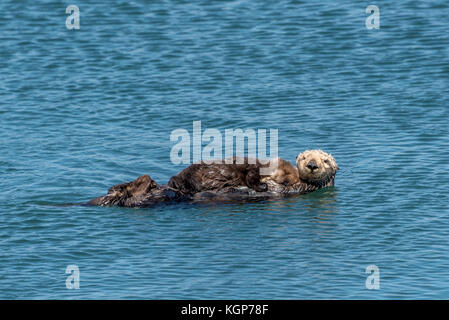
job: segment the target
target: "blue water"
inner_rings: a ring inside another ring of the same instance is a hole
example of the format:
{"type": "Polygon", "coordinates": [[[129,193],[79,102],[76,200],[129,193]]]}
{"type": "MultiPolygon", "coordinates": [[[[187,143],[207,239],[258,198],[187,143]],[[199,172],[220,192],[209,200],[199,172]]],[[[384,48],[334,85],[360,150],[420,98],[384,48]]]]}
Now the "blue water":
{"type": "Polygon", "coordinates": [[[24,1],[2,0],[0,4],[0,299],[180,299],[184,298],[323,299],[449,298],[449,220],[448,199],[449,163],[449,6],[447,1],[374,1],[380,8],[380,30],[366,30],[366,3],[353,1],[80,1],[24,1]],[[170,162],[170,132],[180,128],[192,131],[192,122],[201,120],[203,129],[279,129],[279,156],[292,161],[300,151],[318,147],[334,155],[340,167],[334,187],[300,197],[252,204],[178,205],[146,209],[64,206],[68,203],[80,203],[105,193],[110,186],[147,174],[162,184],[184,167],[170,162]],[[67,30],[65,7],[76,3],[81,11],[80,30],[67,30]],[[367,290],[365,267],[374,264],[380,269],[380,290],[367,290]],[[80,290],[66,288],[66,266],[77,265],[80,271],[80,290]]]}

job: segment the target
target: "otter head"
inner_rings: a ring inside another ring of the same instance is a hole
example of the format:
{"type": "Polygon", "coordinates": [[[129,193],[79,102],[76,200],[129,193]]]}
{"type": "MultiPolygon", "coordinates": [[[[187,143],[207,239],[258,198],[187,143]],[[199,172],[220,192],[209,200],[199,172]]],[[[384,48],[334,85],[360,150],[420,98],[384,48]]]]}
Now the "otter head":
{"type": "Polygon", "coordinates": [[[321,150],[307,150],[297,156],[296,163],[300,179],[308,183],[319,186],[333,185],[333,181],[337,170],[339,170],[338,166],[335,160],[331,155],[326,153],[321,150]]]}

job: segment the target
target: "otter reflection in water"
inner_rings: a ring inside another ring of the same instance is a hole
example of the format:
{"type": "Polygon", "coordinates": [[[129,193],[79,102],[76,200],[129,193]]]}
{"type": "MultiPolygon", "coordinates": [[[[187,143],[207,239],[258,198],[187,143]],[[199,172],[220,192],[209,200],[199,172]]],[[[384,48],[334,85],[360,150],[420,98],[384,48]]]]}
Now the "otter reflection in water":
{"type": "Polygon", "coordinates": [[[243,158],[243,163],[239,163],[235,157],[230,165],[224,161],[210,164],[205,163],[193,164],[170,179],[168,185],[159,185],[147,175],[142,176],[132,182],[116,185],[110,188],[106,195],[90,200],[88,204],[101,206],[114,205],[128,207],[148,207],[161,203],[174,203],[184,201],[194,202],[209,201],[234,201],[239,200],[248,201],[267,198],[283,197],[283,196],[308,193],[329,186],[333,186],[336,173],[338,167],[334,157],[320,150],[307,150],[296,157],[296,169],[288,161],[278,158],[270,160],[274,162],[274,168],[265,175],[260,174],[260,168],[268,168],[270,163],[262,163],[256,160],[253,165],[247,158],[243,158]]]}

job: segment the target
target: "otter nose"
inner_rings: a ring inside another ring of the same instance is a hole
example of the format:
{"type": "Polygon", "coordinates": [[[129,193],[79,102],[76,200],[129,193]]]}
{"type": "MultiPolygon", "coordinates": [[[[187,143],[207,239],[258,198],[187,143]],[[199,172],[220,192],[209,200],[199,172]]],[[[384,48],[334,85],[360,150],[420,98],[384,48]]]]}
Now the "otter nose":
{"type": "Polygon", "coordinates": [[[318,169],[318,166],[314,160],[312,160],[307,164],[307,168],[309,168],[313,173],[313,170],[318,169]]]}

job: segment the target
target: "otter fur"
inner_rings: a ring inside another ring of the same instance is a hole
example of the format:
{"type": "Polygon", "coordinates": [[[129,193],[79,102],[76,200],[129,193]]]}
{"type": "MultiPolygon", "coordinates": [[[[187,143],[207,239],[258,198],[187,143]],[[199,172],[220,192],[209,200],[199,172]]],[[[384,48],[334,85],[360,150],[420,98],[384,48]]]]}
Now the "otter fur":
{"type": "MultiPolygon", "coordinates": [[[[274,170],[266,176],[263,176],[261,180],[267,187],[265,192],[254,193],[250,190],[246,190],[246,194],[251,194],[259,196],[266,194],[270,196],[276,196],[295,195],[309,193],[325,187],[334,186],[335,177],[339,168],[333,156],[321,150],[307,150],[296,157],[296,169],[287,161],[279,158],[272,160],[277,163],[274,170]]],[[[245,193],[245,188],[239,187],[239,193],[245,193]]],[[[230,190],[225,190],[225,192],[230,192],[230,190]]],[[[231,191],[236,192],[235,188],[231,191]]]]}
{"type": "Polygon", "coordinates": [[[235,158],[216,161],[209,163],[204,162],[191,165],[174,176],[169,179],[168,186],[183,193],[192,195],[199,192],[211,190],[220,190],[227,187],[232,187],[245,186],[260,192],[266,190],[266,185],[261,182],[261,177],[259,172],[260,164],[255,161],[251,161],[247,158],[243,158],[233,157],[235,158]]]}
{"type": "Polygon", "coordinates": [[[257,159],[235,157],[230,159],[215,161],[211,163],[205,163],[193,164],[183,170],[175,176],[171,177],[168,186],[178,190],[186,194],[195,194],[199,192],[213,190],[217,191],[229,187],[236,187],[245,186],[259,192],[267,191],[267,186],[265,182],[271,180],[277,183],[287,186],[295,184],[299,181],[299,174],[297,169],[289,162],[279,157],[263,162],[257,159]],[[261,168],[267,169],[269,173],[261,174],[261,168]]]}
{"type": "Polygon", "coordinates": [[[107,194],[93,199],[88,202],[87,205],[110,206],[115,205],[125,207],[146,207],[161,203],[185,201],[186,197],[181,193],[166,186],[161,186],[159,185],[147,175],[143,175],[133,181],[116,185],[110,188],[107,194]]]}
{"type": "Polygon", "coordinates": [[[261,178],[261,182],[265,182],[271,180],[275,181],[276,183],[281,184],[286,186],[296,184],[299,180],[299,175],[298,171],[290,162],[278,157],[270,160],[267,164],[262,166],[272,171],[267,175],[263,175],[261,178]]]}

